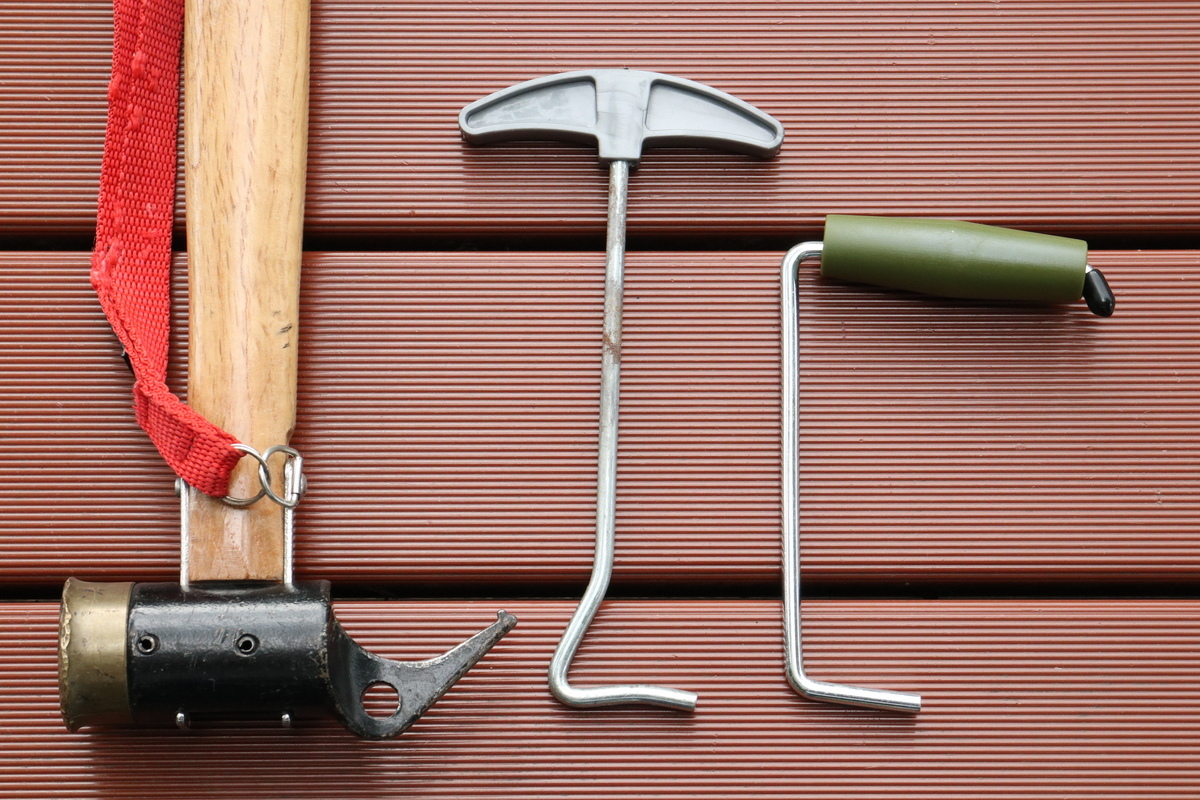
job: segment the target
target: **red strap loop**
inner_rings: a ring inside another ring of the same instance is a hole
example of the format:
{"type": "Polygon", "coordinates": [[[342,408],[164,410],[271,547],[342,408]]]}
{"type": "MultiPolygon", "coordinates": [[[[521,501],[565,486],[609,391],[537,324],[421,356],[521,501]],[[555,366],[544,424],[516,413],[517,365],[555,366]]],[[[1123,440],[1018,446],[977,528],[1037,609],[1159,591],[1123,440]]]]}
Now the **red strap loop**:
{"type": "Polygon", "coordinates": [[[238,441],[192,410],[170,391],[165,382],[169,339],[171,243],[173,233],[181,45],[183,32],[183,0],[115,0],[113,68],[108,93],[109,106],[99,194],[96,245],[92,257],[91,281],[108,320],[124,346],[135,376],[134,405],[137,419],[172,469],[190,485],[216,498],[227,495],[230,473],[243,454],[231,446],[238,441]]]}

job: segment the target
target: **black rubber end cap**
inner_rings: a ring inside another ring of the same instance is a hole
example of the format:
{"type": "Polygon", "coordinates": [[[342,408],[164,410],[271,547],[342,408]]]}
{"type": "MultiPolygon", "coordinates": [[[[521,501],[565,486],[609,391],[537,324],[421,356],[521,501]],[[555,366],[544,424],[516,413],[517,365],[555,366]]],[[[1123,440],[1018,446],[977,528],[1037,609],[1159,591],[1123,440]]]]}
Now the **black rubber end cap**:
{"type": "Polygon", "coordinates": [[[1105,278],[1099,270],[1092,268],[1085,275],[1083,294],[1089,309],[1098,316],[1111,317],[1115,308],[1115,298],[1105,278]]]}

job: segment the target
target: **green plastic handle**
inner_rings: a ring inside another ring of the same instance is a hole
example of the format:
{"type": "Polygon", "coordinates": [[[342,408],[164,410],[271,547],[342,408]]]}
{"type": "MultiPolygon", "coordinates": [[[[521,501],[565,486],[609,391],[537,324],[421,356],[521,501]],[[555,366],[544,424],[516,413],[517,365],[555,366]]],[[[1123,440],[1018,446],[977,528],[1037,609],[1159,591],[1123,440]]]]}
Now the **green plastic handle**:
{"type": "Polygon", "coordinates": [[[1079,240],[958,221],[843,215],[829,215],[826,220],[821,266],[823,276],[946,297],[1025,302],[1061,303],[1077,301],[1083,294],[1087,257],[1087,243],[1079,240]]]}

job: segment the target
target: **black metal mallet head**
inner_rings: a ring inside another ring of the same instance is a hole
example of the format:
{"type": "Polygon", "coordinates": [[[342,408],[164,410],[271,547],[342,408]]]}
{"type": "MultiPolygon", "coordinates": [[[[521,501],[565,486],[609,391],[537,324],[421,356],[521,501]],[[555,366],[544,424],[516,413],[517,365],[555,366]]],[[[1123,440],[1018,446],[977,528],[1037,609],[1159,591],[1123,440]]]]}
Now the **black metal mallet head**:
{"type": "MultiPolygon", "coordinates": [[[[496,623],[440,656],[422,662],[398,662],[367,652],[346,633],[332,611],[329,581],[293,582],[289,571],[282,581],[189,580],[186,563],[179,583],[88,582],[72,578],[64,586],[60,626],[60,688],[63,716],[68,728],[120,725],[190,727],[196,723],[258,720],[287,727],[302,720],[334,716],[359,737],[386,739],[404,732],[516,624],[516,617],[500,611],[496,623]],[[388,717],[371,716],[363,703],[367,690],[382,683],[397,692],[398,706],[388,717]]],[[[184,487],[182,506],[186,538],[191,488],[184,487]]]]}

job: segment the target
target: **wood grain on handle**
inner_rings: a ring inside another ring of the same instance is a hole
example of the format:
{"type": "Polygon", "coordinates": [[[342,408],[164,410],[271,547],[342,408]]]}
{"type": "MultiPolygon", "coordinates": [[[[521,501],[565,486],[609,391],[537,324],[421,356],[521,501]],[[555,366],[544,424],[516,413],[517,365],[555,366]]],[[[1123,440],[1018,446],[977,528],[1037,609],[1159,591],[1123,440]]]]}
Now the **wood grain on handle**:
{"type": "MultiPolygon", "coordinates": [[[[295,420],[299,284],[307,144],[309,13],[308,0],[185,0],[185,138],[190,300],[189,403],[200,413],[258,451],[288,442],[295,420]]],[[[267,498],[241,511],[194,491],[190,521],[189,580],[281,579],[283,572],[282,510],[267,498]]],[[[229,493],[239,497],[254,495],[258,490],[257,464],[247,457],[236,469],[229,493]]],[[[281,491],[281,458],[273,463],[276,491],[281,491]]]]}

